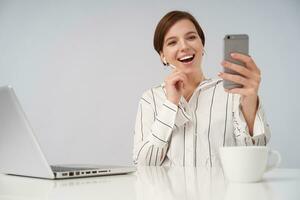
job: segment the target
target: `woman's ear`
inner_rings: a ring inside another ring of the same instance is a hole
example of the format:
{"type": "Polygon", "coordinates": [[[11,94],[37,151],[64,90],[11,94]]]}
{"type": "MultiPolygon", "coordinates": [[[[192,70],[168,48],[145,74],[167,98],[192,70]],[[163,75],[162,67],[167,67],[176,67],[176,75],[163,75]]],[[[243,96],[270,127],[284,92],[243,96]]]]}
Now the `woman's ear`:
{"type": "Polygon", "coordinates": [[[165,57],[163,53],[161,51],[160,56],[161,60],[164,65],[167,65],[167,62],[165,57]]]}

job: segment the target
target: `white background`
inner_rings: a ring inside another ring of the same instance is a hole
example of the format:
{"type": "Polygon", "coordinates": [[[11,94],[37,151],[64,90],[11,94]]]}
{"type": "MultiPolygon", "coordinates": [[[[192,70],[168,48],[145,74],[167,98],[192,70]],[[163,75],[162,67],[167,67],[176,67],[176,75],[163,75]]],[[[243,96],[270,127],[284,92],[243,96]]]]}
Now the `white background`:
{"type": "Polygon", "coordinates": [[[163,67],[152,45],[153,34],[156,24],[163,15],[174,9],[189,11],[197,18],[206,35],[205,57],[203,65],[203,69],[207,77],[216,77],[217,72],[221,70],[220,63],[222,59],[222,39],[226,33],[247,33],[250,38],[250,53],[262,71],[262,80],[260,95],[272,130],[271,147],[280,151],[283,157],[283,167],[300,167],[300,160],[297,152],[300,152],[299,119],[299,92],[300,12],[300,2],[296,0],[252,1],[240,1],[236,0],[218,1],[159,0],[151,1],[82,1],[34,1],[0,0],[0,85],[12,84],[34,129],[44,152],[51,163],[98,163],[131,164],[134,124],[139,99],[143,91],[162,82],[169,71],[163,67]]]}

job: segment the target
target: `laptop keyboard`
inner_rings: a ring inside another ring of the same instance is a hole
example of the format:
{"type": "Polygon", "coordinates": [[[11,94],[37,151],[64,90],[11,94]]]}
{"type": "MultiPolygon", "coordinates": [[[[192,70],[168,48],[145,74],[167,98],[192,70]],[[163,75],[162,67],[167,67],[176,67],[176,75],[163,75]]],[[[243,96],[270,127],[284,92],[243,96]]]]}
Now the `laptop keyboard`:
{"type": "Polygon", "coordinates": [[[52,171],[55,172],[62,172],[73,171],[88,170],[92,170],[95,168],[78,168],[80,167],[76,168],[78,167],[74,168],[70,167],[56,166],[51,166],[52,171]]]}

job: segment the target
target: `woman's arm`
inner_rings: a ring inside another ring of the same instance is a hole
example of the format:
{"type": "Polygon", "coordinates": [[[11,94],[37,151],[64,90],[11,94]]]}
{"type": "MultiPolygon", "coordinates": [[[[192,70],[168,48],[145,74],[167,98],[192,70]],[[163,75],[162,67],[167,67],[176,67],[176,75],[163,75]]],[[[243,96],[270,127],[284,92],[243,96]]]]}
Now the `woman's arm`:
{"type": "Polygon", "coordinates": [[[257,100],[258,103],[256,113],[253,120],[252,134],[250,134],[250,131],[244,113],[243,115],[243,111],[241,103],[241,96],[236,94],[234,96],[232,111],[233,113],[233,120],[234,132],[236,143],[237,145],[246,146],[250,146],[254,145],[259,146],[263,146],[267,145],[267,144],[270,139],[270,130],[262,105],[261,100],[257,100]]]}
{"type": "Polygon", "coordinates": [[[249,56],[237,53],[233,53],[231,56],[235,59],[245,63],[245,66],[241,66],[230,62],[224,61],[222,62],[222,66],[232,70],[238,73],[240,75],[234,75],[227,73],[219,73],[219,76],[224,79],[229,80],[240,84],[244,87],[240,88],[236,88],[228,90],[224,90],[230,93],[235,94],[237,100],[235,105],[233,109],[233,117],[234,133],[238,142],[238,145],[266,145],[270,138],[270,131],[269,126],[266,120],[264,112],[262,108],[261,103],[258,98],[258,92],[261,80],[261,73],[259,69],[256,65],[253,59],[249,56]]]}
{"type": "Polygon", "coordinates": [[[241,97],[241,109],[248,127],[250,136],[253,136],[253,131],[254,123],[258,106],[258,99],[257,95],[255,95],[253,96],[241,97]]]}
{"type": "Polygon", "coordinates": [[[153,95],[155,94],[152,92],[146,92],[140,100],[136,120],[134,138],[133,160],[136,165],[161,165],[165,158],[168,149],[170,136],[171,136],[173,128],[175,124],[175,120],[178,107],[174,104],[166,100],[161,107],[160,110],[156,110],[154,106],[153,95]]]}
{"type": "Polygon", "coordinates": [[[256,65],[253,59],[249,56],[237,53],[231,54],[232,58],[240,61],[245,63],[245,67],[226,61],[222,61],[222,66],[232,70],[238,73],[240,75],[235,75],[221,72],[219,75],[221,78],[235,82],[240,84],[244,87],[240,88],[236,88],[225,91],[235,94],[241,94],[241,104],[242,112],[247,123],[250,135],[252,136],[253,132],[254,122],[258,106],[258,91],[261,80],[261,73],[259,69],[256,65]]]}

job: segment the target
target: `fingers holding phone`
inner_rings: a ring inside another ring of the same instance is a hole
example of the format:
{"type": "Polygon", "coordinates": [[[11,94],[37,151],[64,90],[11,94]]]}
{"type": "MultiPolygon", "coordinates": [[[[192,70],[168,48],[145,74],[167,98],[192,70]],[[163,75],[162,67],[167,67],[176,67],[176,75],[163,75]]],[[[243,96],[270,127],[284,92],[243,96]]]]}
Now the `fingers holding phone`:
{"type": "Polygon", "coordinates": [[[223,72],[219,73],[219,76],[224,79],[224,81],[230,82],[229,81],[239,85],[240,87],[225,88],[227,92],[241,94],[239,95],[248,96],[256,96],[258,93],[259,86],[261,81],[261,73],[259,69],[256,65],[254,61],[250,56],[238,53],[232,53],[231,55],[233,59],[235,59],[240,62],[245,64],[242,66],[231,62],[225,61],[224,60],[221,64],[224,68],[225,69],[235,72],[233,73],[229,73],[223,72]]]}

